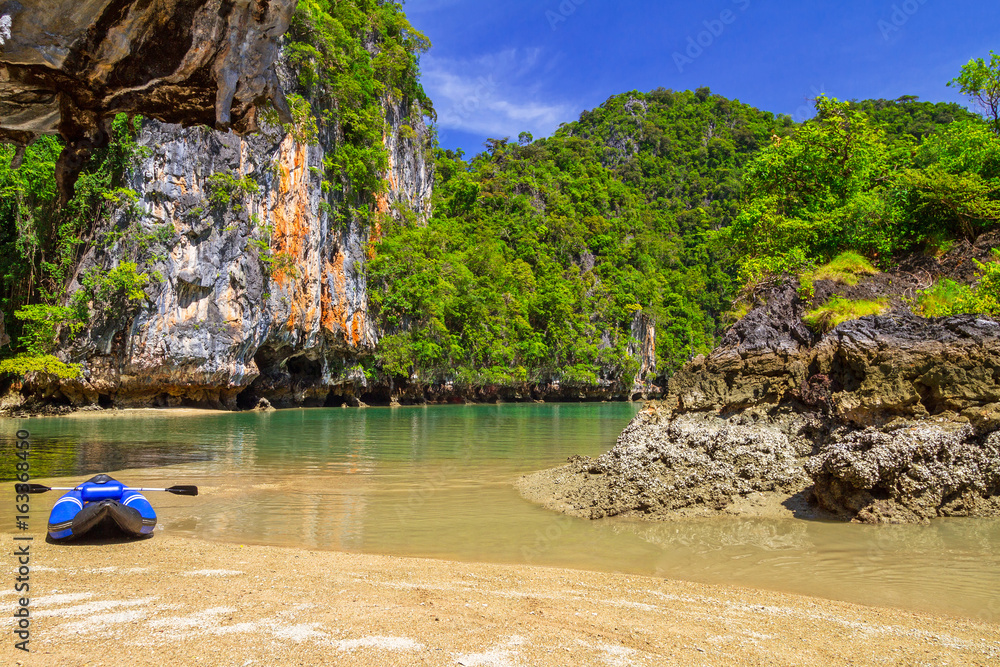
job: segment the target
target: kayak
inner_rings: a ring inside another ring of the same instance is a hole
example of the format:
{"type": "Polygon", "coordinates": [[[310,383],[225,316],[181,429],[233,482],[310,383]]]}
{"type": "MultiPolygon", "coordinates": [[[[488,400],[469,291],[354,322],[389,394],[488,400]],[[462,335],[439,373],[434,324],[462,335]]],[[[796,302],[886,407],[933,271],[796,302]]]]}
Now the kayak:
{"type": "Polygon", "coordinates": [[[105,474],[93,477],[60,497],[51,511],[48,524],[48,533],[53,540],[65,540],[79,537],[91,532],[116,532],[127,536],[138,537],[152,534],[156,524],[156,514],[148,500],[137,490],[129,488],[105,474]]]}

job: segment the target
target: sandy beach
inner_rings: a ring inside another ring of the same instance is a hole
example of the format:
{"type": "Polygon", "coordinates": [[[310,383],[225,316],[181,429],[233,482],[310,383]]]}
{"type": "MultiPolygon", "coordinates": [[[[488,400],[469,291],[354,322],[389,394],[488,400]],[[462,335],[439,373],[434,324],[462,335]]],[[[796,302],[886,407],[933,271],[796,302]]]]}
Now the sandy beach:
{"type": "MultiPolygon", "coordinates": [[[[161,534],[140,542],[51,545],[37,538],[32,546],[30,655],[15,649],[10,614],[3,619],[2,664],[70,666],[95,665],[455,665],[496,667],[522,665],[826,665],[1000,664],[1000,626],[964,619],[937,617],[734,587],[716,587],[643,577],[513,565],[478,564],[205,542],[161,534]]],[[[14,610],[13,576],[0,592],[5,608],[14,610]]],[[[14,545],[13,534],[3,534],[4,545],[14,545]]]]}

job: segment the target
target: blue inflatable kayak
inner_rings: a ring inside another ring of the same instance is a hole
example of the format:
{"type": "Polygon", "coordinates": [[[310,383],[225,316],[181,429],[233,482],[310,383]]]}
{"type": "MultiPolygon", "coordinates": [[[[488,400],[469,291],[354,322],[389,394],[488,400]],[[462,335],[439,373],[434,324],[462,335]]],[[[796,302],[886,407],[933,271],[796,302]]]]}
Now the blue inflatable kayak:
{"type": "Polygon", "coordinates": [[[117,531],[127,536],[137,537],[151,534],[155,527],[157,519],[151,504],[138,490],[128,488],[105,473],[92,478],[60,497],[51,511],[48,524],[48,533],[53,540],[65,540],[82,536],[89,532],[108,529],[112,532],[117,531]]]}

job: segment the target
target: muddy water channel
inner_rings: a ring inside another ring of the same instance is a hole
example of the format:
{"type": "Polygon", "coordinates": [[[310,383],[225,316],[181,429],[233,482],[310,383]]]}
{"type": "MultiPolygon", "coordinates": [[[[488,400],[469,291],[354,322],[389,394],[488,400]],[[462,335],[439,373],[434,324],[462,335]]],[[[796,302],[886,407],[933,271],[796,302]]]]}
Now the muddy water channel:
{"type": "MultiPolygon", "coordinates": [[[[940,520],[929,526],[867,526],[808,521],[725,518],[657,524],[612,520],[592,522],[556,515],[522,500],[510,483],[521,474],[562,463],[572,454],[597,455],[608,449],[639,407],[630,404],[508,405],[349,410],[341,409],[288,411],[268,414],[148,414],[0,421],[0,476],[12,479],[13,435],[19,427],[32,432],[34,477],[39,480],[79,481],[99,472],[112,472],[131,485],[199,484],[202,494],[196,498],[155,495],[161,531],[211,540],[463,560],[535,564],[640,574],[710,583],[755,587],[869,604],[1000,621],[1000,520],[940,520]]],[[[32,528],[41,536],[55,492],[34,498],[32,528]]],[[[5,527],[13,522],[12,502],[4,502],[0,514],[5,527]]]]}

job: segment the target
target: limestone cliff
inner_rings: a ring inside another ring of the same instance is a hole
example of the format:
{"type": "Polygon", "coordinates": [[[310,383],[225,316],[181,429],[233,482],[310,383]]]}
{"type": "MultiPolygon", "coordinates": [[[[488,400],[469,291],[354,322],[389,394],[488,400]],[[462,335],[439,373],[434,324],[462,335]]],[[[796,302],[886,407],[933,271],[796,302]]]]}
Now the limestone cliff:
{"type": "MultiPolygon", "coordinates": [[[[323,188],[324,137],[311,145],[273,127],[249,137],[147,122],[138,142],[149,150],[129,184],[141,197],[137,205],[102,223],[93,236],[112,240],[90,246],[78,269],[78,277],[94,266],[109,268],[137,253],[155,279],[147,291],[148,301],[128,319],[97,317],[93,326],[62,353],[65,358],[85,365],[84,379],[59,383],[58,394],[74,405],[102,404],[119,406],[188,405],[236,408],[239,394],[250,405],[265,396],[278,406],[321,405],[363,389],[367,379],[357,360],[371,353],[379,335],[369,315],[364,266],[379,230],[346,213],[347,203],[333,201],[323,188]],[[148,239],[146,250],[136,250],[136,238],[148,239]]],[[[391,156],[388,193],[379,202],[384,214],[401,204],[424,216],[428,212],[431,172],[424,133],[414,139],[400,137],[399,108],[388,113],[391,156]]],[[[39,390],[52,394],[51,378],[39,378],[39,390]]]]}

